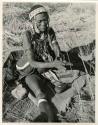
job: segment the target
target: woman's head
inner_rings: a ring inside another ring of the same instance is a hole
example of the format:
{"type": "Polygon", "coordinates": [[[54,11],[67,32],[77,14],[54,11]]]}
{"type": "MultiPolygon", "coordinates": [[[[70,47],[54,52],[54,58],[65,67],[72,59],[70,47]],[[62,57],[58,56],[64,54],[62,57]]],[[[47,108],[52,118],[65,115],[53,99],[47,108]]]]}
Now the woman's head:
{"type": "Polygon", "coordinates": [[[33,24],[35,29],[36,30],[40,32],[45,32],[49,26],[49,16],[45,8],[41,5],[36,5],[32,7],[29,14],[29,17],[33,24]]]}

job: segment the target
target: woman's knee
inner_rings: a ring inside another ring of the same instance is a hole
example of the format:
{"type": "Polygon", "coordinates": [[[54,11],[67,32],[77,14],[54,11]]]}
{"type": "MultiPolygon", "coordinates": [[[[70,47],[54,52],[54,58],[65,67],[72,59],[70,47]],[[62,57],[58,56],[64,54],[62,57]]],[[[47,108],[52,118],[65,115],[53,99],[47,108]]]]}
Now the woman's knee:
{"type": "Polygon", "coordinates": [[[25,79],[27,85],[31,90],[31,92],[32,90],[37,97],[39,96],[40,99],[43,95],[44,95],[42,91],[41,92],[41,87],[39,86],[39,82],[41,82],[41,80],[38,76],[34,75],[29,75],[31,76],[27,76],[25,79]],[[40,98],[40,96],[41,96],[41,97],[40,98]]]}
{"type": "Polygon", "coordinates": [[[30,75],[26,77],[25,80],[26,84],[29,86],[36,84],[39,84],[39,82],[38,78],[34,75],[30,75]]]}

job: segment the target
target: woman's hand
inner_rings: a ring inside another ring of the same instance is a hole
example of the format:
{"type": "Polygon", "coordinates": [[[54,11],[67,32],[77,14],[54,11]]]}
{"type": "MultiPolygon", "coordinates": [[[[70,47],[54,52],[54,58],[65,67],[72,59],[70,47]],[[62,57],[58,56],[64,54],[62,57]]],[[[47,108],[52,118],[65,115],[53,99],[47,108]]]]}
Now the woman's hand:
{"type": "Polygon", "coordinates": [[[65,63],[61,61],[55,60],[53,63],[54,67],[58,69],[64,69],[65,67],[65,63]]]}

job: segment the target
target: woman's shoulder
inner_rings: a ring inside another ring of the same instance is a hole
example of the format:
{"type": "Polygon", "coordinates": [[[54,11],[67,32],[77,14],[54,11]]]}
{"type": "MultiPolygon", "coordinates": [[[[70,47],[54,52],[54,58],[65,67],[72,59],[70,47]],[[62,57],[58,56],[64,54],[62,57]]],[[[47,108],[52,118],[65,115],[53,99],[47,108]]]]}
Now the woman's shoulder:
{"type": "Polygon", "coordinates": [[[23,47],[24,50],[30,49],[31,48],[31,44],[32,34],[30,31],[31,30],[25,30],[22,35],[23,47]]]}

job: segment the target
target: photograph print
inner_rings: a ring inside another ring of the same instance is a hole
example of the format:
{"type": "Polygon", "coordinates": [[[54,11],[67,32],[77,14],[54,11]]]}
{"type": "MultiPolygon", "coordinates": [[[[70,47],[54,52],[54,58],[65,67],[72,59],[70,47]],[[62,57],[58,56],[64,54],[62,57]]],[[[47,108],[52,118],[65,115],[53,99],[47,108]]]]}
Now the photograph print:
{"type": "Polygon", "coordinates": [[[43,3],[28,3],[24,2],[20,3],[10,2],[3,2],[2,8],[3,14],[3,32],[2,37],[3,49],[2,58],[3,56],[2,73],[2,122],[5,123],[11,122],[15,123],[17,122],[28,123],[43,122],[47,123],[51,122],[66,123],[95,123],[95,57],[95,51],[96,41],[95,37],[96,13],[96,3],[43,3]]]}

